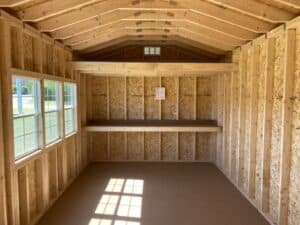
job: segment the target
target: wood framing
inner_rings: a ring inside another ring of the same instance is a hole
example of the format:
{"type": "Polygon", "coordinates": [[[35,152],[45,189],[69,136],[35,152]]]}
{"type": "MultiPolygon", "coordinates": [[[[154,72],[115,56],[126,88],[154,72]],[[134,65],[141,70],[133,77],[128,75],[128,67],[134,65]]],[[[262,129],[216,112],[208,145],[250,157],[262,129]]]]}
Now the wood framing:
{"type": "Polygon", "coordinates": [[[134,63],[102,62],[73,62],[74,69],[79,71],[83,73],[92,73],[100,75],[107,75],[114,76],[118,75],[125,76],[159,76],[163,74],[170,76],[196,75],[207,73],[214,73],[230,71],[234,71],[238,68],[235,64],[227,63],[134,63]]]}

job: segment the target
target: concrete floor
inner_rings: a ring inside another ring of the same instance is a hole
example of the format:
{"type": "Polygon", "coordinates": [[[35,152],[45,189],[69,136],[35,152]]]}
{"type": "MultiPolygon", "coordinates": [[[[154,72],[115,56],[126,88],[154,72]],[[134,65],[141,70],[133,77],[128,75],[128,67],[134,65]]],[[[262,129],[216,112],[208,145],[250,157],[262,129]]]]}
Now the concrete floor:
{"type": "Polygon", "coordinates": [[[91,164],[84,172],[70,187],[40,221],[38,225],[269,225],[259,213],[238,191],[214,165],[205,163],[133,163],[107,163],[91,164]],[[118,178],[119,186],[109,186],[116,189],[107,189],[107,185],[112,178],[118,178]],[[138,197],[134,200],[141,200],[141,205],[136,201],[126,202],[126,197],[119,200],[124,196],[138,197]],[[135,179],[135,189],[131,189],[132,180],[127,179],[135,179]],[[122,197],[117,198],[106,198],[111,195],[122,197]]]}

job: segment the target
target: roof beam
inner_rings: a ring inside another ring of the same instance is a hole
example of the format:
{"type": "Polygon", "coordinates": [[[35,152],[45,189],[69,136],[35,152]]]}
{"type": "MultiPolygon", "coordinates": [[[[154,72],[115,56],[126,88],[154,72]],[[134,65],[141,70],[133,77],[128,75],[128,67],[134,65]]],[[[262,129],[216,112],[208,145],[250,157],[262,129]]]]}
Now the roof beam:
{"type": "Polygon", "coordinates": [[[197,75],[205,73],[230,72],[236,71],[238,67],[236,64],[230,63],[134,63],[112,62],[86,62],[78,61],[73,63],[74,69],[80,71],[84,73],[93,73],[109,75],[115,75],[119,74],[126,75],[138,75],[142,74],[145,76],[157,76],[161,74],[170,74],[170,70],[172,75],[187,75],[185,74],[193,75],[197,75]]]}
{"type": "Polygon", "coordinates": [[[79,9],[85,6],[102,1],[100,0],[53,0],[51,1],[46,1],[39,4],[34,5],[25,9],[18,11],[17,14],[23,21],[38,21],[67,12],[75,9],[79,9]]]}
{"type": "Polygon", "coordinates": [[[15,7],[29,2],[33,0],[0,0],[0,7],[15,7]]]}
{"type": "Polygon", "coordinates": [[[181,29],[167,30],[164,29],[160,30],[142,30],[120,29],[115,29],[117,30],[112,30],[103,34],[99,34],[98,36],[95,36],[88,40],[86,40],[71,46],[74,49],[78,50],[87,48],[92,46],[95,45],[107,42],[112,39],[119,38],[123,36],[130,35],[142,36],[153,35],[161,35],[162,37],[166,37],[171,35],[175,35],[183,37],[187,39],[193,40],[201,43],[221,50],[226,51],[232,50],[235,46],[220,42],[219,40],[214,40],[209,37],[205,36],[201,34],[197,34],[197,35],[185,29],[181,29]]]}
{"type": "Polygon", "coordinates": [[[232,9],[238,12],[240,12],[266,21],[274,23],[274,22],[279,23],[286,22],[292,19],[294,16],[293,14],[286,11],[264,3],[262,2],[257,1],[233,0],[208,0],[208,1],[218,5],[232,9]]]}
{"type": "Polygon", "coordinates": [[[185,21],[177,22],[171,21],[173,22],[165,21],[125,21],[119,20],[118,22],[106,25],[107,26],[102,26],[94,30],[83,33],[64,40],[64,45],[73,45],[79,42],[90,39],[93,37],[104,34],[106,32],[108,32],[113,29],[131,28],[136,30],[141,29],[174,29],[183,28],[188,30],[193,33],[201,35],[205,34],[205,36],[208,36],[215,40],[214,36],[219,38],[218,39],[225,43],[227,43],[238,46],[242,44],[244,41],[232,37],[215,31],[198,26],[192,23],[189,23],[185,21]]]}
{"type": "Polygon", "coordinates": [[[83,20],[95,15],[106,13],[115,10],[119,8],[123,8],[158,9],[162,9],[166,10],[171,9],[187,9],[185,8],[181,8],[169,2],[157,0],[140,1],[124,0],[88,0],[90,1],[82,0],[55,0],[51,1],[47,1],[44,3],[31,7],[19,12],[19,16],[21,17],[23,21],[35,21],[35,22],[47,19],[52,20],[59,20],[63,18],[67,22],[71,23],[74,19],[79,20],[83,20]],[[52,16],[58,16],[56,18],[52,16]]]}
{"type": "Polygon", "coordinates": [[[275,1],[288,6],[295,8],[300,9],[300,4],[299,0],[273,0],[275,1]]]}
{"type": "Polygon", "coordinates": [[[137,22],[148,20],[149,21],[157,21],[180,22],[185,21],[192,24],[200,26],[204,28],[230,36],[237,39],[246,40],[251,40],[257,36],[257,34],[253,32],[231,25],[233,24],[226,23],[222,21],[214,20],[206,16],[190,11],[182,12],[184,11],[177,11],[172,14],[165,12],[158,11],[154,11],[151,13],[143,11],[127,10],[117,10],[110,13],[105,14],[64,28],[51,32],[51,36],[55,39],[64,39],[72,37],[80,34],[86,32],[93,30],[100,27],[115,23],[121,20],[129,20],[137,22]]]}
{"type": "Polygon", "coordinates": [[[224,7],[218,6],[201,0],[197,1],[191,0],[185,0],[179,3],[171,1],[169,2],[162,2],[157,0],[145,1],[137,1],[134,5],[132,1],[126,0],[119,1],[115,0],[108,0],[82,8],[74,10],[40,22],[37,26],[51,31],[71,25],[100,15],[112,11],[119,9],[127,9],[148,10],[159,9],[171,13],[170,9],[177,10],[190,9],[200,14],[209,16],[209,17],[249,30],[253,32],[260,33],[266,32],[273,28],[274,24],[240,13],[230,9],[224,9],[224,7]]]}

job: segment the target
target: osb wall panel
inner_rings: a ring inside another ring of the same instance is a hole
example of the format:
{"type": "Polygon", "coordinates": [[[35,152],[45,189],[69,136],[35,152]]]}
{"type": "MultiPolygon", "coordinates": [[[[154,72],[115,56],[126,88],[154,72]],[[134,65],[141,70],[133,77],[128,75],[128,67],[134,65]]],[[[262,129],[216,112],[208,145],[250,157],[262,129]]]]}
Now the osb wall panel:
{"type": "Polygon", "coordinates": [[[211,161],[213,160],[212,153],[213,155],[212,148],[213,146],[211,145],[210,140],[215,134],[203,133],[199,134],[197,134],[196,150],[195,155],[196,160],[205,161],[211,161]]]}
{"type": "Polygon", "coordinates": [[[239,113],[238,115],[239,103],[239,86],[240,78],[238,74],[239,73],[232,73],[231,78],[231,106],[230,112],[231,112],[230,130],[231,134],[230,146],[231,154],[231,175],[233,179],[236,179],[237,175],[236,171],[238,152],[238,142],[237,138],[238,134],[238,121],[239,113]]]}
{"type": "Polygon", "coordinates": [[[176,160],[185,161],[204,161],[209,162],[214,161],[215,150],[215,142],[216,134],[206,133],[177,133],[172,132],[168,133],[150,132],[114,132],[108,133],[103,132],[99,133],[89,133],[89,145],[90,161],[105,161],[109,160],[114,161],[126,160],[135,161],[161,161],[159,160],[172,161],[176,160]]]}
{"type": "Polygon", "coordinates": [[[150,132],[152,133],[145,133],[144,139],[145,141],[144,147],[145,155],[145,160],[156,161],[160,160],[161,158],[161,151],[160,153],[161,145],[161,134],[159,133],[154,133],[150,132]]]}
{"type": "Polygon", "coordinates": [[[247,190],[248,184],[249,163],[249,154],[250,148],[249,150],[250,143],[251,118],[251,84],[252,76],[251,72],[252,72],[253,49],[248,49],[247,52],[247,70],[245,80],[245,90],[244,88],[245,93],[243,101],[245,102],[245,140],[243,148],[244,155],[243,168],[242,180],[240,181],[244,184],[243,185],[244,190],[247,190]]]}
{"type": "Polygon", "coordinates": [[[166,91],[166,97],[164,101],[162,101],[162,119],[165,120],[174,120],[178,119],[178,93],[179,83],[178,78],[174,77],[162,77],[162,86],[165,87],[166,91]]]}
{"type": "Polygon", "coordinates": [[[208,119],[213,119],[212,116],[212,88],[214,84],[212,84],[212,77],[210,76],[202,76],[204,77],[199,77],[198,76],[196,86],[197,84],[197,119],[202,118],[200,119],[205,119],[210,120],[208,119]]]}
{"type": "Polygon", "coordinates": [[[295,225],[299,224],[300,218],[300,188],[299,190],[300,184],[300,32],[300,25],[297,29],[296,55],[296,69],[294,81],[293,100],[293,104],[292,127],[292,135],[291,164],[290,179],[289,200],[289,218],[288,225],[295,225]]]}
{"type": "Polygon", "coordinates": [[[93,76],[89,81],[89,86],[92,87],[87,90],[91,92],[89,95],[93,103],[90,105],[91,109],[89,112],[88,116],[88,120],[93,120],[91,119],[98,120],[106,120],[107,118],[107,112],[108,108],[107,99],[107,78],[103,77],[98,77],[100,78],[96,79],[93,76]]]}
{"type": "Polygon", "coordinates": [[[145,98],[144,96],[145,106],[144,110],[145,112],[145,119],[152,120],[156,120],[160,119],[160,102],[156,100],[155,99],[155,88],[160,86],[160,78],[158,77],[146,77],[144,78],[144,82],[145,98]]]}
{"type": "Polygon", "coordinates": [[[195,150],[196,134],[194,133],[179,133],[179,158],[180,160],[184,160],[191,161],[195,159],[195,150]]]}
{"type": "MultiPolygon", "coordinates": [[[[2,144],[5,146],[5,155],[4,159],[6,184],[5,196],[7,205],[7,224],[28,225],[35,224],[38,220],[58,197],[71,181],[78,173],[76,164],[79,163],[76,158],[77,150],[75,147],[77,142],[74,134],[72,143],[66,143],[65,150],[58,152],[58,148],[62,146],[68,140],[64,138],[58,143],[49,148],[45,146],[40,146],[42,151],[38,151],[15,163],[14,158],[12,141],[13,133],[12,124],[10,124],[12,117],[10,104],[6,101],[5,109],[2,110],[3,125],[0,129],[4,132],[5,139],[2,144]]],[[[1,97],[8,99],[11,97],[10,85],[11,77],[11,69],[18,71],[16,75],[39,77],[42,79],[45,74],[54,79],[65,81],[60,77],[66,77],[67,72],[70,79],[75,82],[72,69],[72,65],[65,69],[66,60],[72,59],[71,52],[46,35],[42,35],[36,30],[15,21],[0,18],[0,31],[1,35],[0,42],[1,68],[0,72],[1,80],[1,97]],[[53,50],[54,46],[61,52],[57,56],[56,66],[53,61],[55,54],[53,50]],[[68,59],[61,57],[65,53],[69,53],[68,59]],[[55,65],[58,69],[58,74],[54,73],[55,65]]],[[[5,211],[0,207],[1,213],[5,211]]]]}
{"type": "Polygon", "coordinates": [[[125,160],[127,159],[125,149],[126,151],[126,133],[118,132],[114,132],[116,133],[110,133],[109,136],[109,144],[110,148],[109,149],[110,159],[113,160],[125,160]]]}
{"type": "Polygon", "coordinates": [[[126,86],[125,81],[126,83],[126,78],[113,77],[109,77],[109,113],[110,111],[109,119],[114,120],[121,120],[126,118],[125,106],[125,102],[126,96],[125,97],[126,86]]]}
{"type": "Polygon", "coordinates": [[[143,120],[144,118],[144,78],[142,77],[128,77],[127,80],[127,86],[126,84],[127,92],[127,119],[131,120],[132,119],[138,119],[143,120]]]}
{"type": "Polygon", "coordinates": [[[225,84],[224,91],[224,110],[223,133],[223,166],[227,173],[229,173],[230,165],[231,161],[230,160],[230,155],[231,149],[229,145],[230,141],[230,139],[224,138],[226,135],[230,134],[231,130],[230,129],[230,120],[231,114],[230,116],[231,98],[231,89],[232,91],[231,82],[231,76],[229,75],[225,75],[224,80],[224,86],[225,84]]]}
{"type": "MultiPolygon", "coordinates": [[[[223,125],[223,121],[224,107],[223,109],[224,103],[224,75],[222,74],[220,75],[218,75],[217,84],[217,91],[216,89],[217,95],[217,117],[218,125],[221,126],[223,125]]],[[[221,168],[222,167],[223,157],[223,145],[222,141],[223,139],[223,135],[219,133],[217,135],[217,139],[216,158],[216,165],[220,167],[221,168]]]]}
{"type": "Polygon", "coordinates": [[[144,133],[140,132],[130,132],[128,133],[127,134],[127,159],[130,160],[144,160],[144,133]]]}
{"type": "MultiPolygon", "coordinates": [[[[299,225],[300,217],[300,193],[299,189],[300,183],[300,155],[299,157],[300,147],[299,131],[300,123],[300,102],[299,97],[300,89],[300,37],[299,28],[297,26],[296,49],[294,49],[296,58],[296,69],[293,80],[287,89],[293,90],[293,96],[285,99],[284,87],[285,73],[284,68],[287,68],[294,63],[287,60],[285,50],[286,44],[286,29],[279,30],[270,37],[275,39],[275,46],[270,44],[271,53],[274,49],[274,59],[268,57],[267,50],[267,43],[270,39],[260,39],[253,43],[242,48],[242,52],[239,63],[239,74],[240,79],[245,79],[245,82],[236,82],[234,77],[232,77],[231,112],[231,133],[226,133],[226,139],[230,140],[232,152],[234,148],[234,139],[236,135],[237,143],[243,143],[237,149],[237,157],[243,165],[235,168],[231,167],[229,178],[272,223],[279,224],[280,212],[283,217],[287,216],[288,221],[283,220],[280,224],[285,225],[299,225]],[[249,167],[251,153],[249,148],[256,137],[254,167],[249,167]],[[250,62],[253,52],[253,48],[259,46],[258,64],[251,66],[250,62]],[[251,130],[254,125],[250,123],[252,118],[250,112],[255,112],[257,117],[257,128],[251,136],[251,130]],[[268,142],[264,129],[265,125],[271,123],[271,129],[267,131],[271,136],[271,146],[267,150],[268,142]],[[283,121],[284,116],[290,116],[283,113],[287,108],[288,101],[291,101],[292,111],[292,116],[283,121]],[[291,146],[289,146],[289,141],[282,143],[283,131],[287,132],[291,131],[291,146]],[[258,69],[257,80],[257,84],[251,82],[253,66],[258,69]],[[288,212],[285,211],[284,202],[280,202],[280,195],[285,201],[285,195],[289,195],[288,202],[288,212]],[[282,155],[289,154],[290,149],[291,163],[284,161],[281,166],[282,155]],[[238,129],[234,133],[234,123],[240,124],[245,123],[243,129],[238,129]],[[289,187],[282,186],[280,179],[289,179],[289,187]],[[272,77],[272,73],[274,78],[271,87],[267,86],[268,77],[272,77]],[[263,174],[263,168],[270,163],[270,167],[265,168],[271,172],[263,174]],[[269,89],[272,98],[267,102],[266,95],[269,89]],[[257,98],[254,100],[251,90],[257,91],[257,98]],[[236,92],[240,92],[239,102],[236,102],[236,92]],[[249,190],[252,186],[254,192],[253,196],[249,195],[249,190]],[[271,118],[265,117],[266,111],[270,111],[271,118]],[[253,172],[254,169],[255,179],[251,181],[250,177],[253,172]],[[241,182],[235,182],[240,174],[241,182]],[[286,121],[286,120],[291,121],[291,129],[286,121]],[[266,108],[266,103],[270,103],[270,107],[266,108]],[[245,113],[241,117],[237,115],[243,112],[245,113]],[[287,178],[283,177],[286,172],[288,174],[287,178]],[[262,207],[262,203],[270,207],[262,207]],[[269,187],[264,185],[264,183],[269,183],[269,187]],[[262,194],[262,190],[267,191],[262,194]],[[269,195],[264,195],[269,191],[269,195]],[[270,63],[268,68],[267,62],[270,63]],[[267,154],[269,149],[270,155],[267,154]],[[270,66],[274,64],[274,68],[270,66]],[[231,170],[237,169],[235,172],[231,170]],[[285,173],[281,173],[283,169],[285,173]],[[236,114],[235,111],[240,111],[236,114]]],[[[222,150],[217,150],[217,164],[225,174],[223,153],[224,145],[222,150]]],[[[219,78],[219,85],[223,82],[219,78]]],[[[221,110],[218,110],[218,114],[221,114],[221,110]]],[[[292,51],[286,54],[293,54],[292,51]]],[[[223,110],[228,110],[225,106],[223,110]]],[[[218,140],[218,145],[221,145],[218,140]]]]}
{"type": "Polygon", "coordinates": [[[179,80],[179,119],[182,120],[191,120],[195,119],[196,115],[196,109],[195,105],[196,95],[196,86],[195,88],[197,78],[187,77],[180,77],[179,80]]]}
{"type": "Polygon", "coordinates": [[[162,133],[162,145],[161,149],[162,153],[162,160],[169,161],[173,161],[178,160],[178,133],[169,133],[165,132],[167,133],[162,133]]]}
{"type": "Polygon", "coordinates": [[[283,82],[284,60],[284,52],[285,42],[283,34],[276,38],[276,44],[275,63],[275,67],[273,95],[272,120],[272,127],[271,150],[271,171],[270,176],[271,174],[270,185],[270,215],[275,222],[278,218],[279,195],[280,169],[280,151],[281,139],[280,141],[282,126],[282,116],[283,82]]]}
{"type": "Polygon", "coordinates": [[[107,142],[108,138],[108,134],[103,132],[104,133],[91,133],[89,138],[92,143],[90,144],[94,147],[90,149],[90,155],[91,155],[93,160],[98,161],[107,160],[109,156],[108,155],[108,144],[107,142]]]}
{"type": "MultiPolygon", "coordinates": [[[[125,120],[154,120],[163,119],[168,120],[175,119],[185,120],[204,119],[216,119],[217,115],[217,94],[214,94],[212,88],[217,79],[213,79],[212,76],[186,77],[129,77],[125,78],[117,77],[103,77],[94,75],[86,75],[85,87],[87,95],[87,122],[98,120],[125,120]],[[155,99],[155,88],[160,86],[166,87],[166,100],[160,102],[155,99]]],[[[216,146],[216,134],[205,134],[203,139],[201,133],[197,134],[195,133],[129,133],[109,133],[105,139],[104,134],[100,133],[89,133],[89,144],[90,158],[92,161],[115,160],[180,160],[189,161],[193,160],[210,161],[214,158],[216,146]],[[117,143],[111,140],[116,137],[117,143]],[[206,137],[207,141],[203,141],[206,137]]]]}
{"type": "Polygon", "coordinates": [[[255,191],[255,198],[259,205],[261,207],[260,203],[262,198],[261,194],[262,182],[262,166],[263,154],[262,150],[264,145],[263,140],[263,133],[264,107],[265,95],[265,91],[266,85],[265,87],[266,70],[267,72],[266,65],[266,44],[263,42],[260,46],[259,66],[258,83],[257,87],[258,91],[257,98],[257,132],[256,155],[256,164],[255,191]]]}

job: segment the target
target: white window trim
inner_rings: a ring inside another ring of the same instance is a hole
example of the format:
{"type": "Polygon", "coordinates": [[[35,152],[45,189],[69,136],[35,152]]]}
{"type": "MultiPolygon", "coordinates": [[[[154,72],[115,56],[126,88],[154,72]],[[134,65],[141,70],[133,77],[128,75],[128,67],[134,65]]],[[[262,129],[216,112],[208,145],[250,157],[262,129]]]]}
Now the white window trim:
{"type": "Polygon", "coordinates": [[[63,98],[63,132],[64,137],[69,137],[76,133],[77,133],[78,129],[77,114],[77,85],[76,83],[68,82],[63,82],[63,91],[62,89],[63,94],[62,98],[63,98]],[[70,84],[74,85],[74,99],[73,106],[65,107],[64,100],[65,99],[64,92],[65,84],[70,84]],[[67,110],[68,109],[73,109],[74,121],[74,130],[68,133],[66,133],[65,122],[65,110],[67,110]]]}

